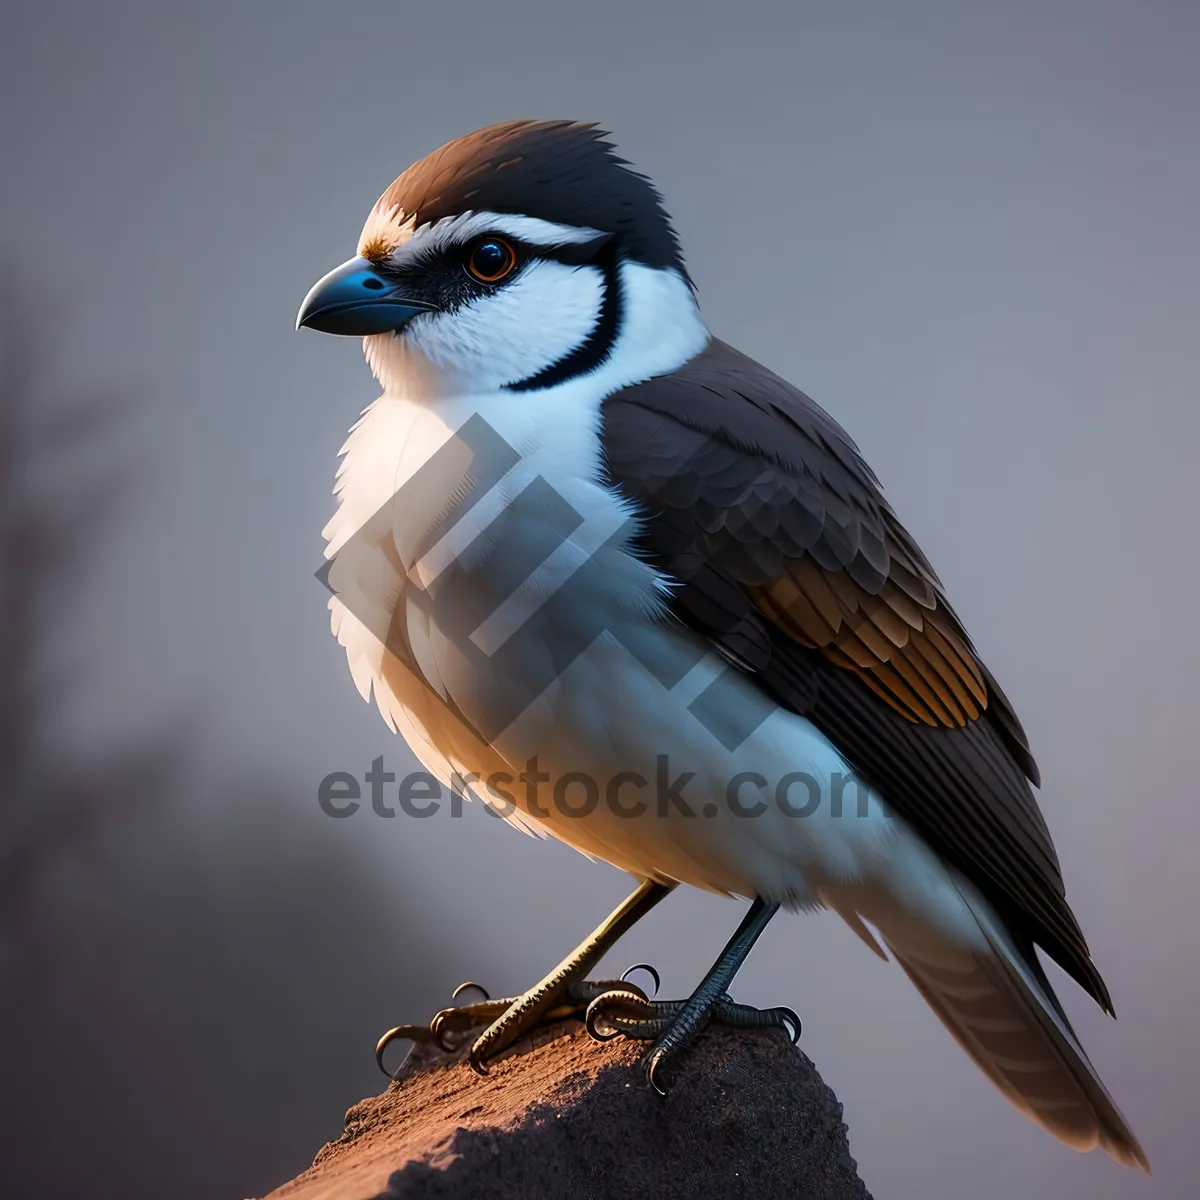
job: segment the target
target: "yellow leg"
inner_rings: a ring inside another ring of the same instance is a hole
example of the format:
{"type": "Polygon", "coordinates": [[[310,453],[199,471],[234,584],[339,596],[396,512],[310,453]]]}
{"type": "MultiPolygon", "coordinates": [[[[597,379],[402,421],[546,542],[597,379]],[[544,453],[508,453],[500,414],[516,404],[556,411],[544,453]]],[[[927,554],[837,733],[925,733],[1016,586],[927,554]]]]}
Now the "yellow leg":
{"type": "Polygon", "coordinates": [[[532,988],[514,1001],[510,1007],[480,1034],[470,1053],[470,1064],[479,1074],[487,1074],[486,1064],[534,1028],[544,1016],[564,999],[571,984],[584,978],[590,969],[620,937],[672,890],[674,884],[667,885],[645,880],[595,931],[552,971],[532,988]]]}

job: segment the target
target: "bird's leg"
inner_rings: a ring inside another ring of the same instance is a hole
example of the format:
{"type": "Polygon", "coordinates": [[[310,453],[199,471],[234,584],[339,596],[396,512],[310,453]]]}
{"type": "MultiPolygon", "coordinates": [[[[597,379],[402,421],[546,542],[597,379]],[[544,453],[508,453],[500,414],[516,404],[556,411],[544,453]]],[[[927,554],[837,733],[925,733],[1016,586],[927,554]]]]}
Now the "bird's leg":
{"type": "MultiPolygon", "coordinates": [[[[405,1025],[389,1030],[379,1041],[375,1053],[382,1070],[383,1051],[392,1040],[434,1041],[446,1048],[448,1035],[463,1034],[483,1023],[489,1022],[470,1050],[469,1063],[479,1074],[487,1074],[487,1063],[540,1024],[574,1015],[582,1017],[589,1003],[598,996],[618,990],[646,1002],[645,994],[618,981],[591,984],[583,977],[611,946],[675,886],[645,880],[595,931],[541,981],[520,997],[498,1000],[485,997],[484,1001],[443,1010],[436,1015],[428,1027],[405,1025]]],[[[455,996],[467,987],[466,983],[456,991],[455,996]]]]}
{"type": "Polygon", "coordinates": [[[781,1027],[789,1030],[794,1042],[800,1035],[800,1022],[796,1014],[786,1007],[760,1010],[735,1003],[726,991],[756,941],[780,905],[757,898],[703,982],[687,1001],[650,1001],[630,988],[617,988],[602,994],[589,1005],[585,1018],[588,1031],[600,1041],[622,1035],[655,1040],[642,1061],[649,1083],[665,1095],[658,1077],[666,1064],[686,1050],[710,1021],[741,1028],[781,1027]]]}
{"type": "Polygon", "coordinates": [[[599,927],[552,971],[531,989],[512,1003],[476,1040],[470,1052],[470,1065],[480,1074],[487,1074],[487,1061],[494,1058],[537,1025],[541,1019],[566,997],[573,982],[581,982],[588,971],[625,932],[661,900],[673,887],[645,880],[599,927]]]}

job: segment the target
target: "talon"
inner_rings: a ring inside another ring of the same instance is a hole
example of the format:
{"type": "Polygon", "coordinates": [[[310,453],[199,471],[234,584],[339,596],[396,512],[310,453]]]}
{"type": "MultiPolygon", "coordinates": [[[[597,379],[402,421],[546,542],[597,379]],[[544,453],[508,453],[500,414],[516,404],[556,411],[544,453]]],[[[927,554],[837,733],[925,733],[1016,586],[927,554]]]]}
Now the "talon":
{"type": "Polygon", "coordinates": [[[584,1018],[585,1029],[595,1041],[608,1041],[627,1032],[605,1010],[622,1007],[633,1010],[634,1019],[640,1018],[653,1007],[640,990],[612,988],[595,997],[587,1007],[584,1018]],[[607,1019],[608,1031],[602,1028],[600,1023],[607,1019]]]}
{"type": "Polygon", "coordinates": [[[665,1056],[661,1050],[657,1049],[651,1051],[646,1060],[645,1069],[646,1078],[652,1088],[661,1096],[665,1098],[668,1094],[666,1089],[657,1083],[656,1074],[660,1069],[665,1056]]]}
{"type": "Polygon", "coordinates": [[[603,1006],[599,1004],[602,997],[598,997],[587,1008],[584,1019],[585,1028],[590,1037],[597,1042],[606,1042],[620,1036],[620,1030],[610,1026],[607,1031],[602,1030],[599,1023],[603,1017],[603,1006]]]}
{"type": "Polygon", "coordinates": [[[457,1015],[459,1010],[451,1007],[440,1011],[432,1018],[429,1027],[431,1037],[438,1047],[447,1053],[453,1053],[457,1047],[456,1043],[447,1039],[447,1035],[450,1031],[447,1027],[450,1021],[457,1015]]]}
{"type": "Polygon", "coordinates": [[[473,989],[479,992],[485,1002],[491,999],[490,995],[486,989],[480,984],[476,982],[468,980],[460,984],[453,992],[451,998],[456,1000],[463,992],[473,989]]]}
{"type": "MultiPolygon", "coordinates": [[[[383,1070],[383,1049],[400,1035],[434,1043],[447,1053],[457,1054],[463,1051],[471,1069],[481,1077],[489,1074],[487,1058],[493,1059],[533,1030],[566,1018],[580,1016],[591,1001],[612,990],[637,1007],[633,1010],[640,1018],[650,1003],[642,989],[622,981],[590,983],[583,978],[589,964],[600,960],[610,947],[636,920],[668,894],[674,885],[644,880],[582,944],[531,989],[512,999],[492,999],[486,989],[474,981],[465,981],[452,993],[455,1001],[468,989],[479,991],[483,1000],[443,1009],[434,1015],[427,1029],[409,1026],[391,1029],[377,1045],[377,1062],[383,1070]],[[483,1022],[487,1027],[474,1036],[474,1029],[483,1022]]],[[[599,1009],[591,1024],[594,1034],[604,1037],[607,1031],[596,1023],[599,1009]]],[[[647,966],[657,986],[659,978],[653,968],[647,966]]]]}
{"type": "Polygon", "coordinates": [[[779,1006],[773,1010],[779,1017],[784,1026],[790,1025],[788,1031],[792,1045],[797,1045],[802,1033],[802,1023],[797,1013],[793,1010],[785,1006],[779,1006]]]}
{"type": "Polygon", "coordinates": [[[414,1025],[399,1025],[388,1030],[379,1040],[376,1045],[375,1054],[377,1064],[382,1072],[391,1079],[392,1073],[388,1071],[384,1065],[383,1059],[385,1050],[393,1041],[402,1039],[420,1042],[432,1040],[430,1030],[426,1027],[414,1025]]]}
{"type": "Polygon", "coordinates": [[[640,970],[647,972],[652,977],[654,984],[654,988],[651,997],[656,996],[661,986],[661,980],[659,974],[653,965],[648,963],[636,963],[630,967],[622,974],[620,978],[622,982],[628,982],[631,975],[640,970]]]}

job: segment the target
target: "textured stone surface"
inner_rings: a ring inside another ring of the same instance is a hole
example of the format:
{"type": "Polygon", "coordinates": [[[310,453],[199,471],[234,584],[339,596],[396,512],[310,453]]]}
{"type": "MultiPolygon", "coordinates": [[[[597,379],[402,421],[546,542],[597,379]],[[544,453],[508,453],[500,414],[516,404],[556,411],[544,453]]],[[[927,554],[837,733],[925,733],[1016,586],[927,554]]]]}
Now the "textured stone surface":
{"type": "Polygon", "coordinates": [[[270,1194],[273,1200],[397,1200],[424,1197],[600,1200],[611,1197],[744,1197],[759,1200],[870,1200],[850,1155],[840,1104],[805,1055],[778,1031],[748,1032],[711,1028],[672,1073],[670,1094],[664,1099],[649,1089],[637,1064],[644,1047],[621,1040],[597,1045],[574,1022],[548,1029],[494,1064],[486,1080],[472,1073],[461,1057],[423,1047],[415,1050],[386,1091],[349,1109],[344,1135],[322,1149],[310,1170],[270,1194]]]}

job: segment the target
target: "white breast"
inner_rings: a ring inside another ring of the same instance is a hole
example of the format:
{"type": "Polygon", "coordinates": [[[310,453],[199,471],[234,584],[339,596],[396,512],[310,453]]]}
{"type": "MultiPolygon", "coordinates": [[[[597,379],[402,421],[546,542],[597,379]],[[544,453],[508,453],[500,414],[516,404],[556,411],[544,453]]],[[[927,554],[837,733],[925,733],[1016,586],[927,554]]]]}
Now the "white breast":
{"type": "MultiPolygon", "coordinates": [[[[584,519],[577,530],[531,577],[480,636],[500,637],[545,596],[560,587],[631,515],[618,496],[603,485],[598,432],[602,399],[623,387],[676,369],[702,350],[710,338],[688,286],[677,273],[623,264],[622,279],[625,319],[611,358],[588,375],[540,392],[516,393],[495,389],[485,365],[479,369],[487,384],[476,391],[461,370],[440,371],[437,346],[424,347],[390,335],[365,339],[367,359],[386,389],[354,425],[344,446],[335,490],[340,506],[323,532],[330,571],[332,629],[346,651],[353,679],[365,699],[373,694],[385,721],[405,735],[433,771],[445,778],[458,764],[427,698],[413,696],[384,646],[406,578],[428,588],[439,570],[471,537],[485,531],[511,500],[540,476],[584,519]],[[471,417],[481,417],[515,452],[519,460],[442,545],[416,563],[405,560],[439,515],[457,499],[452,487],[445,496],[421,495],[419,506],[394,502],[403,487],[471,417]]],[[[625,555],[610,583],[620,602],[649,612],[657,603],[658,579],[638,560],[625,555]]],[[[445,698],[447,663],[434,630],[413,629],[426,684],[445,698]]]]}

